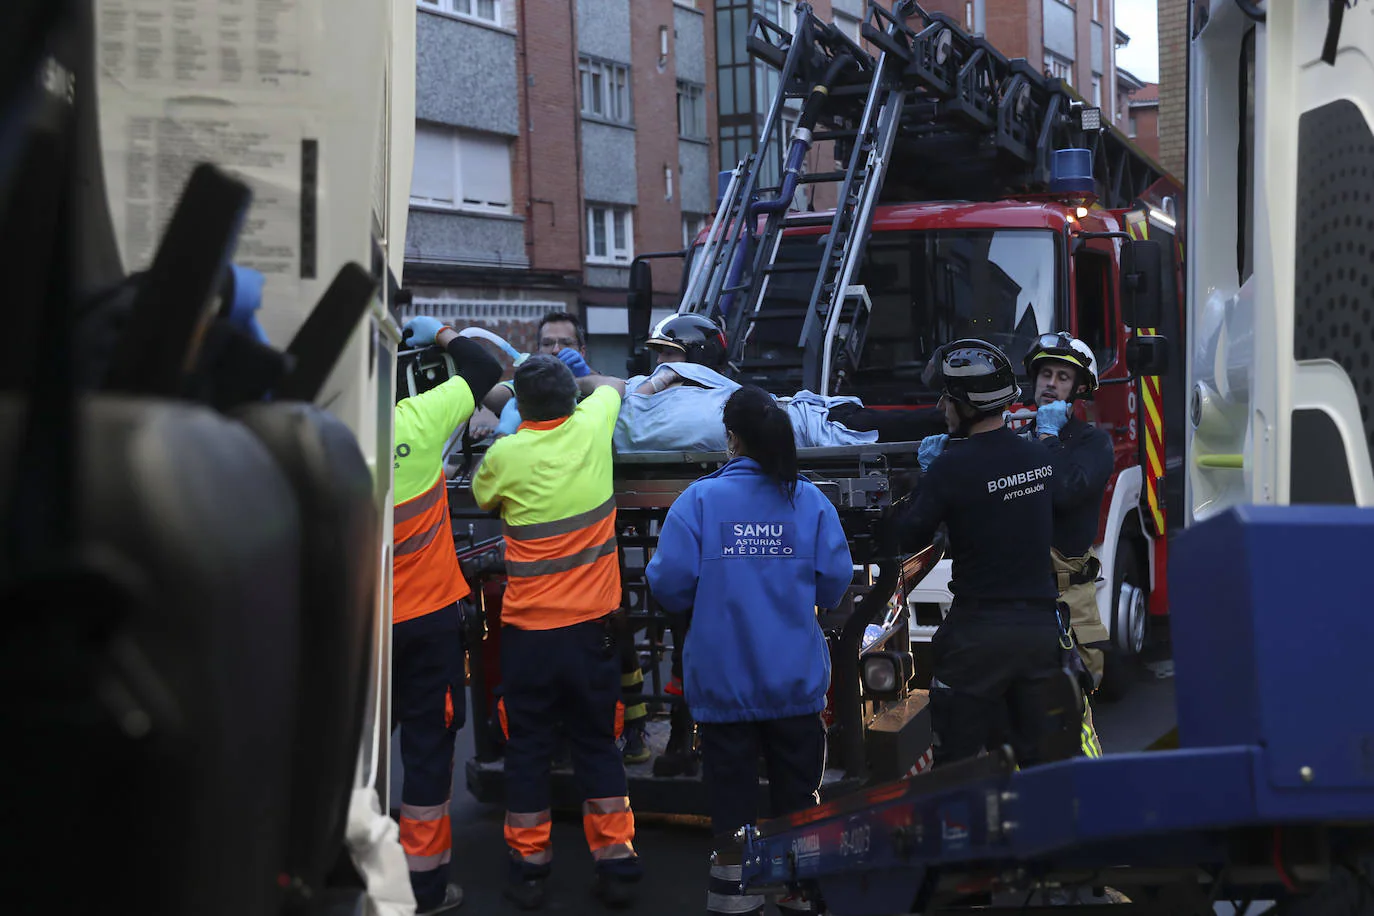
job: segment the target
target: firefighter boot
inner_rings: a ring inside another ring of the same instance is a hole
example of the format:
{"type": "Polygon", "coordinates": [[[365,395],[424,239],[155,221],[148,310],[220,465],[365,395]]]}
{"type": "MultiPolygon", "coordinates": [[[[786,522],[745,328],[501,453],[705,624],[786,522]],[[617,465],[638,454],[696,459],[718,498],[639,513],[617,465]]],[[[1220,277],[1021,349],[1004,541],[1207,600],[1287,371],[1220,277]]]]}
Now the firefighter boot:
{"type": "Polygon", "coordinates": [[[645,719],[625,723],[624,740],[624,746],[622,752],[624,763],[628,765],[642,764],[648,761],[652,754],[646,739],[645,719]]]}
{"type": "Polygon", "coordinates": [[[654,760],[653,774],[660,777],[683,776],[697,776],[700,764],[695,743],[695,724],[685,703],[675,703],[670,716],[671,731],[664,753],[654,760]]]}

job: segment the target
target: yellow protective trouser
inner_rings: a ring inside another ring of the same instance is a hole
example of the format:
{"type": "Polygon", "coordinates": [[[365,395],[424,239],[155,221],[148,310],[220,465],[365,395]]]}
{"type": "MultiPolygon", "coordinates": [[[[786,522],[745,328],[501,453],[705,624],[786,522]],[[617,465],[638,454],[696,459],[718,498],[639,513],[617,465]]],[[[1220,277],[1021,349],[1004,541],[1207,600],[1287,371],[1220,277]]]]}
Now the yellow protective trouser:
{"type": "MultiPolygon", "coordinates": [[[[1056,550],[1051,551],[1060,595],[1058,600],[1069,607],[1070,623],[1078,651],[1096,686],[1101,683],[1104,667],[1104,653],[1100,645],[1109,642],[1111,636],[1101,621],[1096,600],[1096,586],[1094,581],[1073,581],[1083,577],[1089,566],[1097,568],[1096,557],[1092,550],[1082,557],[1066,558],[1056,550]]],[[[1090,706],[1085,698],[1082,728],[1082,748],[1086,757],[1100,757],[1102,753],[1100,743],[1093,724],[1090,706]]]]}

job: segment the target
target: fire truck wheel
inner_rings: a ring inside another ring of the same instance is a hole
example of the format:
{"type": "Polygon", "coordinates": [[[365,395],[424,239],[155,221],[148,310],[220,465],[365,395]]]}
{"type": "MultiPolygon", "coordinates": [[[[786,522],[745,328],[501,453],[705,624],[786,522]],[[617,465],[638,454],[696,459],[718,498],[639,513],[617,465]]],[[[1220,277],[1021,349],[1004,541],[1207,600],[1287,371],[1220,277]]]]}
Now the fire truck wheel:
{"type": "Polygon", "coordinates": [[[1113,616],[1109,623],[1113,646],[1104,659],[1104,673],[1097,694],[1102,701],[1111,702],[1124,698],[1134,684],[1139,673],[1139,656],[1145,645],[1148,622],[1148,580],[1143,577],[1140,545],[1134,540],[1123,536],[1118,543],[1114,566],[1113,587],[1113,616]]]}

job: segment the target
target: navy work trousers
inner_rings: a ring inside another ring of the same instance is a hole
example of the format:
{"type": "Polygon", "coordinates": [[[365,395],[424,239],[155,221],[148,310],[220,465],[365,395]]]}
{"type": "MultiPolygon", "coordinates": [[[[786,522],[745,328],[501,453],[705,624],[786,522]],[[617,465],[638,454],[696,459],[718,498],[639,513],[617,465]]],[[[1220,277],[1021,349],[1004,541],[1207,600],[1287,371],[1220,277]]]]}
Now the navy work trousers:
{"type": "Polygon", "coordinates": [[[529,837],[512,846],[516,877],[540,877],[548,872],[549,855],[546,819],[551,803],[550,764],[560,732],[567,740],[578,785],[589,806],[583,809],[589,842],[599,870],[630,879],[639,876],[639,863],[632,850],[632,818],[628,817],[628,784],[617,740],[617,708],[621,693],[621,665],[614,624],[610,617],[553,629],[532,631],[506,625],[501,632],[501,666],[508,740],[505,751],[506,800],[508,812],[508,841],[513,837],[529,837]],[[608,811],[617,801],[621,801],[625,810],[608,811]],[[599,824],[604,821],[613,825],[603,830],[599,824]],[[540,829],[540,834],[515,832],[540,829]]]}
{"type": "MultiPolygon", "coordinates": [[[[740,827],[758,822],[759,777],[758,764],[761,753],[768,781],[771,815],[777,817],[819,804],[819,791],[825,766],[826,734],[819,713],[778,719],[732,723],[701,723],[702,762],[716,849],[708,880],[707,913],[719,916],[763,913],[764,897],[740,892],[741,864],[733,836],[740,827]]],[[[777,901],[781,912],[810,912],[811,904],[791,894],[777,901]]]]}
{"type": "Polygon", "coordinates": [[[449,818],[456,735],[464,720],[464,675],[460,612],[456,604],[392,626],[392,728],[400,728],[400,749],[404,774],[400,820],[401,841],[406,853],[412,887],[420,910],[433,908],[443,900],[450,869],[452,834],[449,818]]]}

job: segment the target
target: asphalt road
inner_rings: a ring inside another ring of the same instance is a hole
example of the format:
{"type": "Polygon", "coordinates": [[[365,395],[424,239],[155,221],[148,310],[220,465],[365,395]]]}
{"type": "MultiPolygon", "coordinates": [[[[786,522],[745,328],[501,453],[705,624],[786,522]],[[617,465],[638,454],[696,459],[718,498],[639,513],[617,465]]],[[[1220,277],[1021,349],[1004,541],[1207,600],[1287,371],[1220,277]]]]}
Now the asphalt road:
{"type": "MultiPolygon", "coordinates": [[[[704,895],[710,835],[705,819],[659,817],[638,814],[636,843],[647,874],[632,912],[658,916],[699,915],[704,912],[704,895]]],[[[453,877],[464,889],[467,900],[460,913],[484,916],[503,916],[521,913],[500,895],[506,874],[507,852],[502,836],[503,810],[474,801],[463,783],[463,762],[472,755],[472,731],[469,725],[460,732],[451,818],[454,832],[453,877]]],[[[1149,668],[1142,668],[1135,688],[1122,701],[1095,707],[1095,721],[1106,753],[1141,750],[1171,729],[1175,720],[1173,681],[1168,677],[1157,677],[1149,668]]],[[[578,817],[557,816],[553,831],[555,863],[549,886],[550,898],[545,912],[557,914],[604,914],[606,909],[590,896],[592,865],[578,817]]],[[[392,748],[397,772],[392,795],[392,809],[399,806],[399,750],[392,748]]]]}

